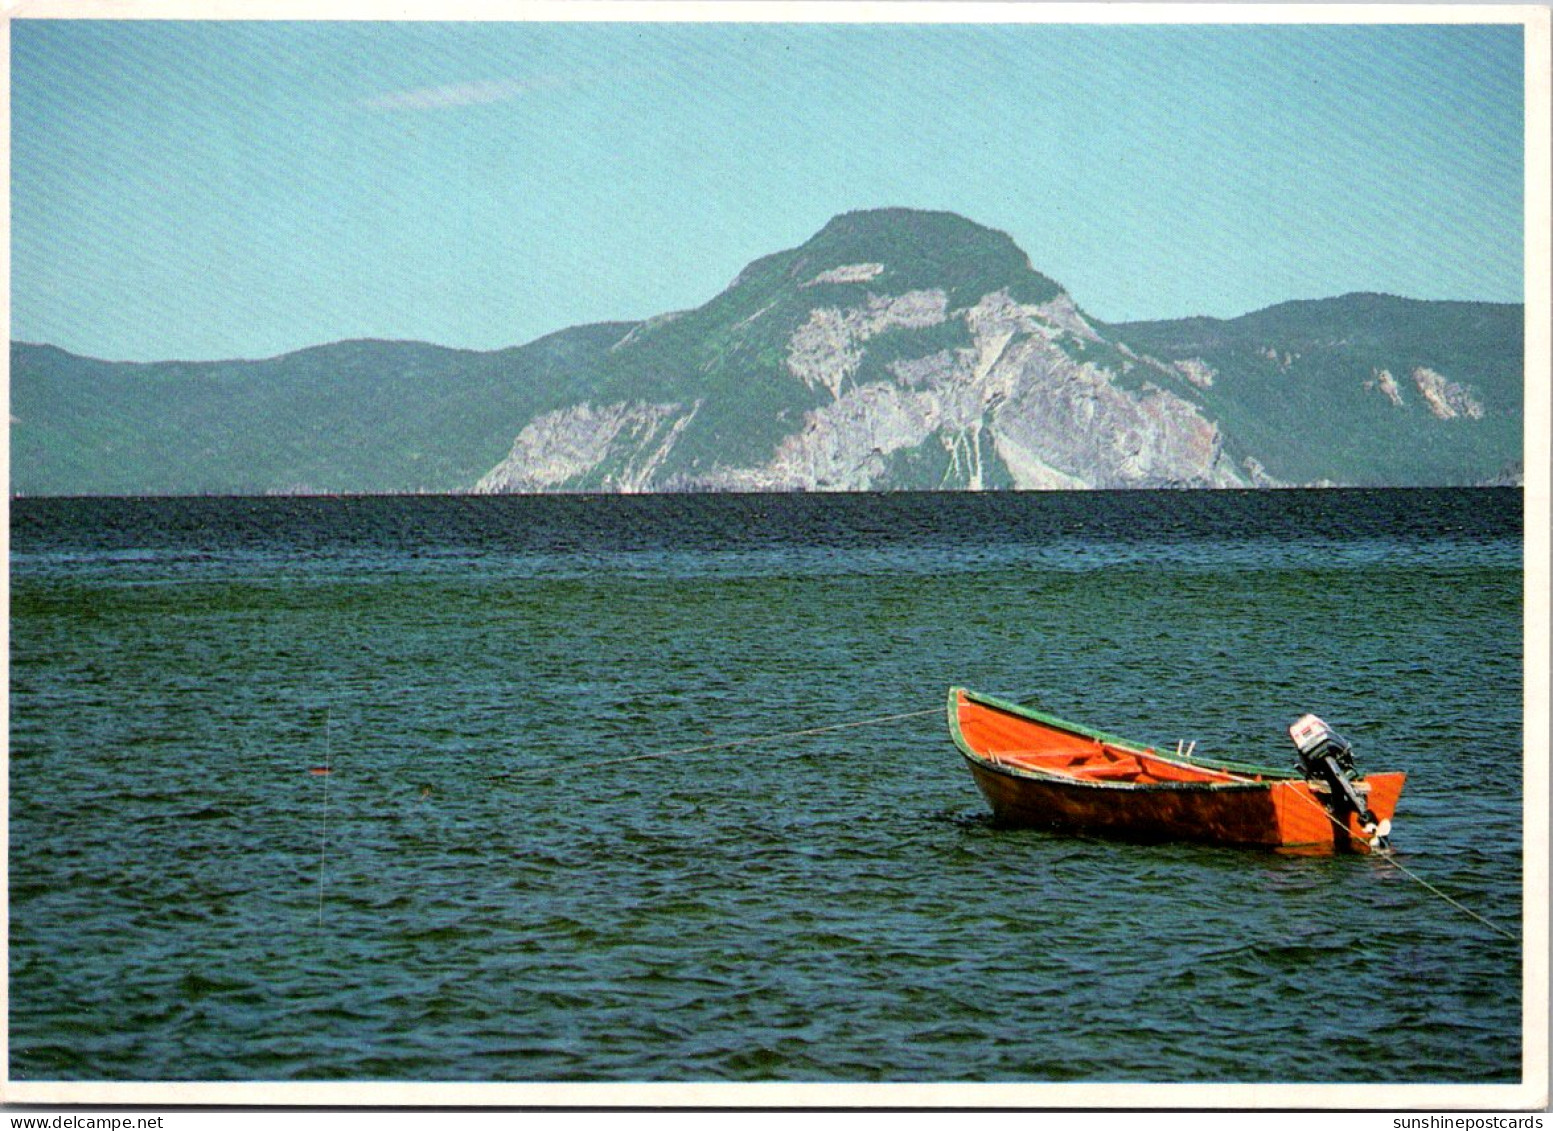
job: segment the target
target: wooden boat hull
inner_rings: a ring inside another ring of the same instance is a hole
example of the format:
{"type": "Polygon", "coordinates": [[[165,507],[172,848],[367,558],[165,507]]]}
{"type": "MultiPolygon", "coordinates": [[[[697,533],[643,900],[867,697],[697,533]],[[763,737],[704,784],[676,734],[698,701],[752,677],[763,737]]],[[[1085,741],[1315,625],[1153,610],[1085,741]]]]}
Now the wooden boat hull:
{"type": "MultiPolygon", "coordinates": [[[[950,730],[997,822],[1007,826],[1063,830],[1142,841],[1189,841],[1317,852],[1370,851],[1370,841],[1351,812],[1339,824],[1307,782],[1296,773],[1251,767],[1227,769],[1228,763],[1190,763],[1165,757],[1150,748],[958,688],[950,690],[950,730]],[[1044,770],[1030,753],[1061,748],[1077,757],[1088,747],[1103,748],[1111,758],[1136,757],[1148,771],[1131,781],[1083,780],[1044,770]],[[1178,768],[1182,780],[1158,780],[1178,768]],[[1009,752],[1011,742],[1029,764],[1009,752]]],[[[1406,775],[1377,772],[1358,783],[1377,819],[1391,819],[1406,775]]]]}

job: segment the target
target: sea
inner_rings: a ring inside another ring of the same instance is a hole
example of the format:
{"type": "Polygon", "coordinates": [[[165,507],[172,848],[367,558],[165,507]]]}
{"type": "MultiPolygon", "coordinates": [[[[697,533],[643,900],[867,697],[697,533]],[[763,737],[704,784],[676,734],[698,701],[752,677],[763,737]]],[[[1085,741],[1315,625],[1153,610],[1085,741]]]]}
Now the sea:
{"type": "Polygon", "coordinates": [[[1523,546],[1519,489],[653,496],[13,499],[10,513],[9,726],[9,1077],[15,1081],[1110,1083],[1514,1084],[1522,1068],[1523,546]],[[1353,741],[1361,768],[1407,772],[1388,856],[1308,856],[1190,844],[1146,844],[996,826],[947,733],[944,704],[952,685],[1019,700],[1091,726],[1204,756],[1293,766],[1287,723],[1314,711],[1353,741]]]}

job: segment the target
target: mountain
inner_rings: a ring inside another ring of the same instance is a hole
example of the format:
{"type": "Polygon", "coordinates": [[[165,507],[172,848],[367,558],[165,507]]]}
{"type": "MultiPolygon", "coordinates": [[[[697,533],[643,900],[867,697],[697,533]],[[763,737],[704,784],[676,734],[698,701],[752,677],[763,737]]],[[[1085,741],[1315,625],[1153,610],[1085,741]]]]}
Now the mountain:
{"type": "Polygon", "coordinates": [[[1008,236],[949,213],[886,209],[839,215],[803,245],[756,260],[705,306],[644,321],[571,328],[518,348],[481,353],[406,342],[342,342],[262,361],[139,364],[92,361],[46,346],[12,343],[12,491],[40,494],[464,491],[468,492],[1233,487],[1292,484],[1449,485],[1513,479],[1521,454],[1523,308],[1504,304],[1428,302],[1370,294],[1284,304],[1238,318],[1107,324],[1089,318],[1058,283],[1038,272],[1008,236]]]}
{"type": "Polygon", "coordinates": [[[1281,482],[1304,483],[1329,480],[1368,485],[1458,485],[1498,479],[1520,463],[1523,419],[1523,310],[1520,306],[1464,302],[1428,302],[1376,294],[1352,294],[1338,298],[1283,303],[1233,320],[1196,319],[1111,326],[1102,331],[1138,351],[1176,366],[1197,384],[1204,410],[1221,424],[1238,459],[1253,457],[1281,482]]]}
{"type": "Polygon", "coordinates": [[[622,324],[576,327],[515,349],[483,353],[410,342],[352,341],[320,346],[261,361],[117,363],[81,358],[50,346],[11,343],[11,481],[14,494],[138,494],[457,491],[471,486],[510,449],[516,422],[587,392],[571,383],[575,374],[588,372],[630,327],[622,324]]]}

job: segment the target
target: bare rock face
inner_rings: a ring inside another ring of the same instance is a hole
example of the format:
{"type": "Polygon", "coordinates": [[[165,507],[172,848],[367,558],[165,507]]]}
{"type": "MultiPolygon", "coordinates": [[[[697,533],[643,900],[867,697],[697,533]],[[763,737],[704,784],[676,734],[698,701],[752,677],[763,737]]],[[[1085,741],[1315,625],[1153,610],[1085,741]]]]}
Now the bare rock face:
{"type": "Polygon", "coordinates": [[[712,303],[638,324],[609,347],[606,363],[573,383],[579,402],[524,421],[507,458],[479,481],[479,491],[804,491],[1205,488],[1389,482],[1390,467],[1477,467],[1476,447],[1514,452],[1513,403],[1495,369],[1446,376],[1420,361],[1412,341],[1447,341],[1430,320],[1454,318],[1488,348],[1509,337],[1504,319],[1485,307],[1463,322],[1460,311],[1370,294],[1282,305],[1235,320],[1193,319],[1108,326],[1091,321],[1061,286],[1037,272],[1007,237],[954,216],[892,209],[840,216],[803,246],[754,261],[712,303]]]}
{"type": "Polygon", "coordinates": [[[540,493],[564,488],[596,476],[600,489],[632,494],[653,489],[654,476],[685,427],[693,420],[700,405],[638,403],[595,406],[585,403],[537,417],[520,432],[508,457],[479,481],[475,493],[540,493]]]}
{"type": "Polygon", "coordinates": [[[1191,358],[1178,361],[1174,364],[1174,368],[1196,387],[1203,389],[1211,388],[1218,374],[1212,367],[1202,360],[1197,358],[1191,358]]]}
{"type": "Polygon", "coordinates": [[[793,335],[788,344],[787,368],[810,387],[825,387],[838,399],[842,385],[853,377],[862,359],[864,344],[871,338],[890,328],[922,328],[943,322],[946,317],[947,296],[941,291],[917,291],[894,297],[869,296],[864,305],[847,309],[819,308],[812,311],[808,322],[793,335]]]}
{"type": "Polygon", "coordinates": [[[883,273],[885,269],[883,264],[875,263],[861,263],[844,265],[822,272],[802,286],[809,287],[826,284],[846,284],[868,282],[883,273]]]}
{"type": "Polygon", "coordinates": [[[1023,378],[1014,395],[998,406],[991,422],[999,453],[1014,473],[1016,486],[1028,489],[1087,486],[1096,488],[1179,487],[1229,487],[1250,485],[1225,459],[1217,426],[1205,419],[1194,405],[1177,395],[1150,383],[1137,393],[1118,388],[1107,371],[1088,364],[1081,365],[1036,349],[1027,349],[1020,360],[1023,378]]]}
{"type": "Polygon", "coordinates": [[[1102,339],[1081,312],[1068,294],[1064,292],[1048,302],[1032,307],[1018,308],[1031,317],[1031,328],[1050,337],[1065,333],[1081,340],[1097,342],[1102,339]]]}
{"type": "Polygon", "coordinates": [[[1418,367],[1412,374],[1415,385],[1434,416],[1442,421],[1464,416],[1471,419],[1481,419],[1484,414],[1483,407],[1467,388],[1426,367],[1418,367]]]}
{"type": "Polygon", "coordinates": [[[993,294],[961,314],[971,330],[972,348],[896,363],[895,382],[861,385],[809,415],[800,431],[787,438],[761,476],[773,485],[802,485],[812,489],[871,489],[884,486],[887,455],[936,443],[948,456],[939,488],[986,489],[994,457],[1016,489],[1178,485],[1233,486],[1246,483],[1224,462],[1217,429],[1180,397],[1152,385],[1135,394],[1117,386],[1108,370],[1074,361],[1058,344],[1064,335],[1098,341],[1071,302],[1019,307],[1004,294],[993,294]]]}
{"type": "Polygon", "coordinates": [[[1373,370],[1371,379],[1365,382],[1365,387],[1378,389],[1390,402],[1395,407],[1400,408],[1404,406],[1404,401],[1399,387],[1394,377],[1388,369],[1378,368],[1373,370]]]}
{"type": "Polygon", "coordinates": [[[914,447],[932,432],[931,399],[881,382],[854,388],[833,403],[808,414],[798,431],[783,440],[772,460],[759,468],[727,470],[706,480],[705,485],[727,490],[757,490],[866,491],[878,487],[886,476],[888,456],[903,447],[914,447]]]}
{"type": "Polygon", "coordinates": [[[864,491],[900,487],[982,490],[998,484],[1026,490],[1174,486],[1250,486],[1251,476],[1238,472],[1225,457],[1218,429],[1189,401],[1154,384],[1132,392],[1118,386],[1109,370],[1070,357],[1063,340],[1101,341],[1066,295],[1051,303],[1022,307],[1002,291],[986,296],[970,309],[949,313],[943,292],[915,292],[889,300],[872,297],[850,309],[816,309],[790,341],[787,365],[792,377],[829,392],[833,400],[809,412],[763,466],[721,469],[680,485],[723,490],[864,491]],[[887,329],[932,327],[950,318],[964,320],[971,346],[898,360],[889,365],[890,380],[855,383],[868,340],[887,329]],[[903,483],[891,467],[895,456],[924,452],[937,477],[903,483]]]}

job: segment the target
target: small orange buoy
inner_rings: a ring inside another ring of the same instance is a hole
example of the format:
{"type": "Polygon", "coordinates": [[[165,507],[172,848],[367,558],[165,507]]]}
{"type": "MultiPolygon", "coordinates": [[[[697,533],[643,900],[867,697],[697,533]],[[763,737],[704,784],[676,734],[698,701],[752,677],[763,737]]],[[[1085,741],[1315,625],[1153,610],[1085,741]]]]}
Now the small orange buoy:
{"type": "Polygon", "coordinates": [[[332,772],[330,768],[325,766],[317,766],[310,768],[309,772],[314,775],[326,775],[332,772]]]}

